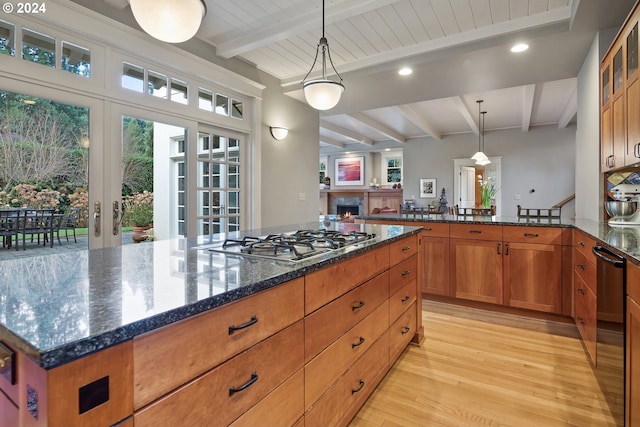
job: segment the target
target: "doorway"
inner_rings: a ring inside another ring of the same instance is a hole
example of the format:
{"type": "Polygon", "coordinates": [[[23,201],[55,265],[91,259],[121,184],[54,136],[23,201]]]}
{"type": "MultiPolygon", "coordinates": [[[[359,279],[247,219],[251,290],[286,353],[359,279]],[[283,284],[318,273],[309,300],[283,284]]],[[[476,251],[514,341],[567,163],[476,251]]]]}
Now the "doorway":
{"type": "Polygon", "coordinates": [[[481,203],[480,198],[478,182],[480,179],[486,182],[490,179],[496,191],[492,199],[495,199],[496,215],[500,217],[502,208],[501,197],[501,156],[498,157],[490,157],[491,163],[487,165],[483,166],[476,165],[473,159],[454,159],[454,203],[463,208],[468,208],[475,207],[481,203]]]}

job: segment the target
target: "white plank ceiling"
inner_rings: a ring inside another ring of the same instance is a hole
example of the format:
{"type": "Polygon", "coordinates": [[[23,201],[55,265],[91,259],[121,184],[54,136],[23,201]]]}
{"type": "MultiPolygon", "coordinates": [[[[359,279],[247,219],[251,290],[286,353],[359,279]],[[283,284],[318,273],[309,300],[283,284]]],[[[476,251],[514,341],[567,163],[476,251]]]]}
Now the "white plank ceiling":
{"type": "MultiPolygon", "coordinates": [[[[486,130],[520,128],[526,133],[531,127],[551,124],[564,127],[575,121],[577,106],[576,75],[597,29],[618,26],[634,4],[631,0],[325,0],[325,31],[334,64],[344,79],[346,90],[342,101],[332,110],[321,113],[320,151],[355,149],[371,150],[384,146],[400,146],[409,139],[424,136],[440,139],[452,134],[478,133],[477,99],[484,99],[486,130]],[[447,73],[431,73],[428,80],[417,78],[407,89],[389,74],[405,62],[415,68],[436,66],[439,61],[453,61],[458,81],[449,81],[447,73]],[[512,53],[495,55],[494,49],[504,50],[519,37],[547,50],[559,49],[554,59],[531,56],[528,65],[517,65],[512,53]],[[497,68],[522,70],[501,78],[497,68]],[[382,84],[391,96],[376,96],[382,84]],[[481,53],[486,63],[468,56],[481,53]],[[471,70],[464,70],[467,63],[476,66],[471,70]]],[[[285,93],[302,100],[300,83],[313,62],[317,43],[322,34],[322,0],[205,0],[207,13],[196,37],[215,47],[217,55],[224,58],[239,58],[280,79],[285,93]]],[[[127,0],[102,0],[114,9],[128,10],[127,0]]],[[[317,76],[320,70],[317,64],[311,76],[317,76]]],[[[76,0],[91,8],[90,1],[76,0]]]]}

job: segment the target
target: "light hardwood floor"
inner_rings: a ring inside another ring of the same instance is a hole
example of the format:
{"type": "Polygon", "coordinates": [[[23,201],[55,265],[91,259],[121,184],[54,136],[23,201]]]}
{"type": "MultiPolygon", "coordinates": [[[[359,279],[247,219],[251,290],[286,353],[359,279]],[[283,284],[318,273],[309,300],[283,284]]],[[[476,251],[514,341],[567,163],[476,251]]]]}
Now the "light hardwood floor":
{"type": "Polygon", "coordinates": [[[573,325],[495,313],[445,304],[425,301],[423,311],[425,338],[421,346],[409,346],[350,424],[351,427],[371,426],[511,426],[515,427],[572,426],[622,426],[623,396],[623,379],[614,365],[622,360],[614,354],[615,346],[599,344],[598,375],[594,373],[573,325]]]}

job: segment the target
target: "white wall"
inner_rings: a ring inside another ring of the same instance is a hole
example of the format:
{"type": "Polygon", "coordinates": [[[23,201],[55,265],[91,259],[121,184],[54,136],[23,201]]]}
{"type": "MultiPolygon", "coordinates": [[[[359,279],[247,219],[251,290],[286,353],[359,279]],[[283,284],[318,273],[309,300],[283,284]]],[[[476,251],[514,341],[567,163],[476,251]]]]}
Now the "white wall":
{"type": "MultiPolygon", "coordinates": [[[[530,128],[529,133],[516,129],[487,132],[485,136],[485,151],[488,156],[502,156],[502,216],[516,216],[518,203],[525,208],[548,208],[574,193],[574,185],[575,168],[574,164],[576,127],[572,125],[564,129],[559,129],[555,125],[530,128]],[[515,200],[517,193],[522,199],[515,200]]],[[[404,145],[404,199],[415,197],[418,204],[434,203],[434,199],[420,199],[418,186],[420,178],[436,178],[437,194],[445,187],[449,207],[453,205],[454,159],[470,157],[477,149],[475,134],[463,134],[444,137],[441,141],[430,138],[412,139],[404,145]]],[[[570,203],[563,208],[563,217],[573,217],[574,204],[570,203]]]]}
{"type": "Polygon", "coordinates": [[[281,93],[279,84],[269,84],[263,93],[262,114],[263,119],[261,153],[259,160],[261,169],[260,175],[261,201],[259,207],[261,211],[261,228],[279,225],[296,224],[309,221],[317,221],[319,212],[318,204],[319,194],[318,176],[319,170],[319,112],[306,105],[281,93]],[[281,141],[275,141],[269,132],[269,126],[283,126],[289,129],[288,137],[281,141]]]}
{"type": "Polygon", "coordinates": [[[576,218],[588,219],[598,221],[602,213],[602,193],[600,175],[600,119],[599,96],[599,80],[601,59],[615,36],[617,28],[598,32],[594,40],[577,77],[577,88],[578,104],[575,159],[576,163],[576,218]]]}

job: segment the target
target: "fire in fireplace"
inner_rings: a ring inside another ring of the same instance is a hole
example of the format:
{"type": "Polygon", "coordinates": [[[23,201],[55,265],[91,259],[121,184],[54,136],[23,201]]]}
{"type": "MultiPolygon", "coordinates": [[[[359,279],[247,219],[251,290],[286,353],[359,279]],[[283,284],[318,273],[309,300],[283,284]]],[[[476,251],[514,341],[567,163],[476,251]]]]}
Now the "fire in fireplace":
{"type": "Polygon", "coordinates": [[[337,205],[337,215],[341,217],[345,216],[350,216],[354,215],[355,216],[359,214],[359,209],[358,205],[339,205],[341,204],[337,205]]]}

